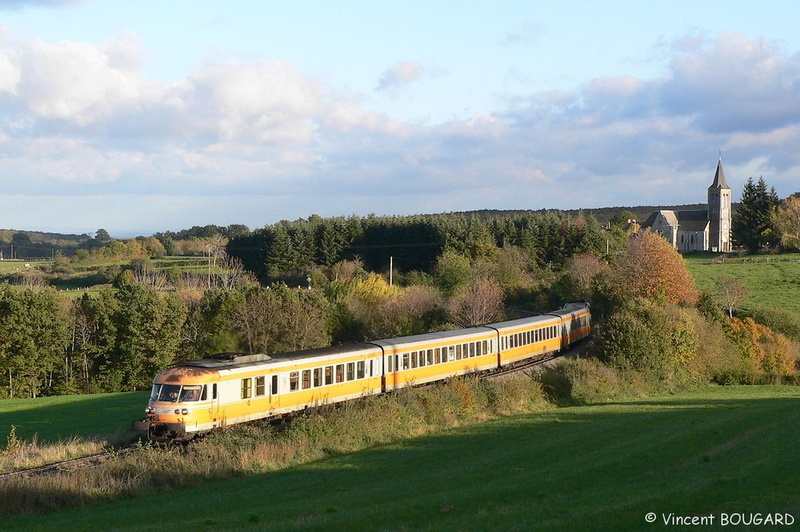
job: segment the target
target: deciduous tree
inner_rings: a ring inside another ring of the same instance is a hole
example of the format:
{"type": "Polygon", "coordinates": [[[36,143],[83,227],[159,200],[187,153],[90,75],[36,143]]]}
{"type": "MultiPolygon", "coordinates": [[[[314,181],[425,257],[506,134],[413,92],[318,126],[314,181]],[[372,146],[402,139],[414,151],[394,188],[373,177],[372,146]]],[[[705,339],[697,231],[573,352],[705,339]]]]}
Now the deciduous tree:
{"type": "Polygon", "coordinates": [[[686,267],[684,260],[676,250],[662,237],[648,230],[637,234],[631,238],[626,249],[615,262],[611,276],[612,288],[618,298],[638,297],[651,298],[658,296],[663,297],[666,302],[673,303],[690,304],[697,300],[697,292],[693,278],[686,267]]]}

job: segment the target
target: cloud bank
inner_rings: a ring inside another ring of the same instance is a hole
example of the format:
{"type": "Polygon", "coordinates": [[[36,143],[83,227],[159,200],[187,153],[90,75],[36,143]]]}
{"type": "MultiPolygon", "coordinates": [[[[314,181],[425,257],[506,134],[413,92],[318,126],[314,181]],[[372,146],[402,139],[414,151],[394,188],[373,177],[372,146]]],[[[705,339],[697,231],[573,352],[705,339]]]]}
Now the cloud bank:
{"type": "MultiPolygon", "coordinates": [[[[143,50],[135,35],[123,34],[102,43],[28,40],[0,31],[0,179],[4,183],[0,226],[52,230],[159,231],[209,223],[244,223],[254,228],[284,218],[372,213],[401,214],[489,208],[588,208],[605,206],[702,202],[721,148],[735,200],[748,176],[761,175],[784,196],[800,189],[797,180],[800,150],[800,58],[769,42],[733,33],[669,43],[664,75],[656,79],[621,77],[591,79],[572,91],[534,93],[513,99],[502,112],[422,126],[395,120],[389,115],[367,111],[361,100],[286,62],[274,59],[204,65],[184,77],[164,84],[142,74],[143,50]]],[[[408,61],[390,65],[376,81],[377,92],[400,90],[431,74],[420,62],[408,61]]]]}

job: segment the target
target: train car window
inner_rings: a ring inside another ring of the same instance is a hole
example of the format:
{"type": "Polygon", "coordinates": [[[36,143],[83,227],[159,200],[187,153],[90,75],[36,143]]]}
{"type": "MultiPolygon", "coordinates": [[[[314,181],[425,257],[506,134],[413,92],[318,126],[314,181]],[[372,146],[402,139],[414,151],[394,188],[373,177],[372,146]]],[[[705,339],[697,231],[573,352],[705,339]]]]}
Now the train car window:
{"type": "Polygon", "coordinates": [[[482,346],[483,348],[483,346],[481,342],[476,342],[475,347],[475,356],[482,356],[483,352],[482,346]]]}
{"type": "Polygon", "coordinates": [[[351,362],[347,364],[346,371],[346,375],[347,381],[351,381],[355,379],[355,363],[351,362]]]}
{"type": "Polygon", "coordinates": [[[411,353],[410,358],[411,368],[416,368],[418,359],[417,358],[417,353],[416,351],[411,353]]]}
{"type": "Polygon", "coordinates": [[[490,354],[489,346],[488,341],[484,340],[483,343],[483,354],[490,354]]]}
{"type": "Polygon", "coordinates": [[[217,399],[217,383],[213,383],[212,388],[212,399],[217,399]]]}
{"type": "Polygon", "coordinates": [[[302,388],[305,389],[309,389],[311,386],[311,370],[303,370],[302,375],[302,388]]]}
{"type": "Polygon", "coordinates": [[[399,355],[395,355],[395,359],[394,363],[395,371],[399,371],[400,367],[399,362],[399,355]]]}
{"type": "Polygon", "coordinates": [[[251,397],[251,378],[246,378],[241,380],[241,398],[246,399],[251,397]]]}
{"type": "Polygon", "coordinates": [[[430,365],[434,364],[434,353],[433,349],[428,349],[427,352],[427,364],[430,365]]]}
{"type": "Polygon", "coordinates": [[[266,391],[266,385],[264,376],[259,376],[261,377],[256,377],[255,382],[255,396],[261,396],[265,395],[266,391]]]}
{"type": "Polygon", "coordinates": [[[435,348],[434,351],[434,363],[438,365],[441,361],[441,348],[435,348]]]}
{"type": "Polygon", "coordinates": [[[344,364],[340,364],[336,365],[336,383],[340,383],[344,381],[344,364]]]}
{"type": "Polygon", "coordinates": [[[390,373],[394,371],[394,356],[390,355],[387,358],[387,371],[390,373]]]}
{"type": "Polygon", "coordinates": [[[322,385],[322,368],[316,368],[312,371],[314,371],[314,387],[318,387],[322,385]]]}
{"type": "Polygon", "coordinates": [[[405,352],[402,356],[402,369],[404,370],[408,370],[409,368],[409,354],[405,352]]]}
{"type": "Polygon", "coordinates": [[[277,395],[278,393],[278,377],[277,375],[273,375],[271,381],[271,394],[273,395],[277,395]]]}
{"type": "Polygon", "coordinates": [[[290,392],[295,391],[299,389],[299,372],[297,371],[293,371],[295,372],[290,372],[289,379],[290,388],[290,392]]]}
{"type": "Polygon", "coordinates": [[[462,346],[463,345],[459,344],[455,346],[455,358],[456,360],[460,360],[462,357],[462,346]]]}
{"type": "Polygon", "coordinates": [[[357,373],[356,377],[359,379],[363,379],[365,376],[365,365],[364,361],[359,361],[357,364],[357,373]]]}
{"type": "Polygon", "coordinates": [[[333,366],[326,366],[325,369],[325,385],[329,385],[333,383],[333,366]]]}
{"type": "Polygon", "coordinates": [[[370,360],[370,376],[374,376],[374,369],[373,365],[374,361],[372,360],[370,360]]]}
{"type": "Polygon", "coordinates": [[[455,347],[453,346],[448,346],[448,361],[452,361],[451,362],[455,360],[455,347]]]}
{"type": "Polygon", "coordinates": [[[475,342],[472,342],[469,344],[470,348],[470,357],[475,357],[477,353],[476,347],[476,343],[475,342]]]}

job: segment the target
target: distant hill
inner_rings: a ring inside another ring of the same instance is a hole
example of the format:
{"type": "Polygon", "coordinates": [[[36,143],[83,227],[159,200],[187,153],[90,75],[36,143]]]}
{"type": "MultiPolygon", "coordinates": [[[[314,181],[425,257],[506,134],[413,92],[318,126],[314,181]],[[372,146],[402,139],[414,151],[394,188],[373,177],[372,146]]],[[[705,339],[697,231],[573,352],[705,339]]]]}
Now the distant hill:
{"type": "Polygon", "coordinates": [[[0,229],[0,243],[7,244],[11,243],[15,234],[21,233],[27,236],[32,244],[46,244],[58,246],[73,245],[81,243],[93,238],[87,234],[78,235],[70,234],[52,233],[22,230],[4,229],[0,229]]]}
{"type": "MultiPolygon", "coordinates": [[[[576,217],[579,213],[590,214],[596,218],[601,224],[605,224],[621,211],[628,210],[634,213],[639,221],[644,221],[654,210],[699,210],[707,208],[707,204],[687,204],[683,205],[649,206],[626,206],[563,210],[559,209],[515,210],[494,210],[490,209],[470,211],[459,213],[466,215],[477,215],[482,217],[505,216],[530,212],[544,212],[548,211],[561,212],[576,217]]],[[[84,234],[80,235],[7,229],[0,229],[0,245],[9,245],[15,233],[24,233],[29,237],[32,244],[45,244],[53,246],[73,246],[92,239],[93,235],[84,234]]],[[[204,234],[194,234],[200,231],[214,226],[207,226],[203,228],[196,227],[175,233],[171,232],[156,233],[155,236],[169,236],[176,239],[180,239],[190,236],[208,236],[204,234]]],[[[241,229],[247,230],[246,226],[235,225],[230,227],[241,233],[241,229]]]]}

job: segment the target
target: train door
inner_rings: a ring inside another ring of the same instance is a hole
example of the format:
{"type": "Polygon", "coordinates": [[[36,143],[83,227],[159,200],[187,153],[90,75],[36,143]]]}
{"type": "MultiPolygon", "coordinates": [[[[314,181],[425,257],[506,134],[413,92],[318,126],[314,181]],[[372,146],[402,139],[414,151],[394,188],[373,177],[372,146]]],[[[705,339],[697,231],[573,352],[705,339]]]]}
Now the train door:
{"type": "Polygon", "coordinates": [[[280,406],[280,399],[279,388],[278,381],[279,383],[278,375],[272,375],[268,377],[269,379],[269,400],[271,409],[274,410],[278,409],[280,406]]]}

